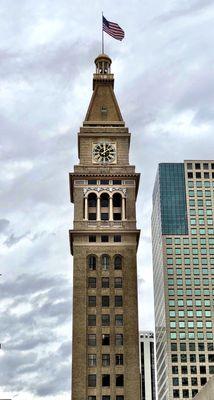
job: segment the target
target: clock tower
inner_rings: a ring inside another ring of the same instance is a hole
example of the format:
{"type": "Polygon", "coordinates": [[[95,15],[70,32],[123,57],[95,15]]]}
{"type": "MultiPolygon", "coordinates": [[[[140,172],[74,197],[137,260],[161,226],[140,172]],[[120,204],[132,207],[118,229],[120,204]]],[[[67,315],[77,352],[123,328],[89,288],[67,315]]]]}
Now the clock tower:
{"type": "Polygon", "coordinates": [[[93,77],[93,92],[84,123],[78,134],[78,148],[79,164],[74,167],[74,172],[70,174],[70,186],[71,200],[74,204],[74,226],[70,233],[70,245],[73,258],[73,334],[72,357],[72,400],[140,400],[139,340],[138,335],[137,273],[136,256],[140,231],[136,229],[136,213],[135,206],[139,182],[139,174],[135,172],[135,167],[129,164],[130,133],[123,120],[114,92],[114,77],[111,71],[111,60],[106,54],[102,54],[95,59],[96,70],[93,77]]]}

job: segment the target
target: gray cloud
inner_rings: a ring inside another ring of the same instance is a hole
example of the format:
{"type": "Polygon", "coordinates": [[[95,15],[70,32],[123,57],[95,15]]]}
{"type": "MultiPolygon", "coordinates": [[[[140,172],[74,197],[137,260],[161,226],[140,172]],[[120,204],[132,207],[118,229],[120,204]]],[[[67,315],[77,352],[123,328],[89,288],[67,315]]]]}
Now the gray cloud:
{"type": "Polygon", "coordinates": [[[66,339],[63,335],[59,336],[58,331],[60,327],[65,327],[70,325],[70,313],[71,305],[70,286],[66,280],[60,275],[43,277],[38,275],[30,275],[27,274],[19,276],[15,281],[9,281],[1,284],[1,302],[6,304],[4,313],[1,319],[1,338],[3,355],[0,358],[0,380],[2,385],[5,390],[9,391],[11,383],[13,386],[13,390],[32,390],[39,395],[45,395],[56,394],[69,389],[70,357],[71,342],[66,339]],[[65,386],[61,385],[53,384],[53,375],[55,378],[64,376],[65,386]],[[35,379],[35,374],[39,378],[36,384],[35,379]]]}
{"type": "Polygon", "coordinates": [[[208,8],[213,7],[213,3],[212,0],[204,0],[203,2],[199,0],[192,0],[188,1],[189,2],[183,1],[179,2],[179,6],[178,7],[174,7],[174,3],[172,9],[164,14],[163,14],[157,19],[160,21],[168,21],[173,20],[177,18],[189,17],[193,17],[196,13],[200,13],[207,10],[208,8]]]}
{"type": "Polygon", "coordinates": [[[15,236],[13,233],[5,240],[4,244],[8,247],[10,247],[17,243],[24,238],[28,236],[30,232],[29,231],[25,233],[24,234],[19,236],[15,236]]]}
{"type": "MultiPolygon", "coordinates": [[[[1,210],[0,230],[5,244],[1,256],[1,306],[4,311],[1,315],[1,340],[4,352],[0,358],[0,380],[3,391],[11,392],[11,399],[18,393],[18,398],[58,400],[60,395],[70,398],[71,292],[72,265],[69,247],[68,232],[72,222],[72,209],[69,198],[68,173],[77,161],[77,132],[85,115],[92,91],[91,85],[94,68],[93,62],[100,50],[100,23],[97,16],[101,14],[100,2],[82,0],[81,7],[77,1],[57,0],[20,1],[4,0],[1,5],[0,92],[1,160],[0,194],[1,210]]],[[[121,110],[127,125],[133,133],[130,154],[131,161],[142,175],[137,207],[138,225],[142,230],[138,254],[140,328],[144,329],[154,329],[152,280],[151,228],[150,223],[152,190],[158,162],[168,161],[179,162],[189,158],[212,159],[214,146],[213,125],[214,84],[212,47],[214,6],[210,0],[182,2],[167,1],[163,4],[156,0],[149,2],[123,2],[123,7],[104,0],[106,16],[118,22],[126,31],[126,40],[120,43],[105,35],[105,51],[113,58],[112,70],[115,74],[115,90],[121,110]]]]}
{"type": "Polygon", "coordinates": [[[3,218],[4,219],[0,219],[0,232],[4,232],[8,227],[10,223],[8,220],[3,218]]]}

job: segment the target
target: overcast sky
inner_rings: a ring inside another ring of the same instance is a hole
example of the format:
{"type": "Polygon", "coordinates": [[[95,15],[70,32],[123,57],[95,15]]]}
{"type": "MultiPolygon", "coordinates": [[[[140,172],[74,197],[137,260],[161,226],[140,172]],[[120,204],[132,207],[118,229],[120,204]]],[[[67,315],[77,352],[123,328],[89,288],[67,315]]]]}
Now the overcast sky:
{"type": "Polygon", "coordinates": [[[213,49],[214,27],[214,0],[119,0],[115,1],[109,0],[1,0],[0,23],[0,59],[1,193],[1,211],[0,222],[1,248],[0,340],[2,347],[0,354],[0,399],[9,398],[17,400],[70,400],[72,260],[69,252],[68,231],[72,226],[73,210],[69,200],[68,173],[77,162],[77,132],[85,116],[92,92],[92,75],[94,71],[94,59],[101,51],[101,10],[107,19],[118,23],[125,31],[126,37],[122,43],[105,35],[106,53],[113,59],[112,70],[115,74],[115,90],[124,120],[132,133],[131,162],[141,174],[141,182],[138,200],[138,225],[142,230],[138,257],[140,329],[154,329],[153,304],[150,218],[152,189],[158,162],[181,162],[185,159],[214,159],[214,53],[213,49]]]}

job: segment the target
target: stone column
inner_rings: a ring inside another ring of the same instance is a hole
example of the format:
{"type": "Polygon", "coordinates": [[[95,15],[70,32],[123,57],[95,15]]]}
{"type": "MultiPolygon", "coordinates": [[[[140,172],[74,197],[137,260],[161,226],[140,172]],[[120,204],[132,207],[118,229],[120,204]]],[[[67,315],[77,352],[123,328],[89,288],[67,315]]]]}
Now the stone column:
{"type": "Polygon", "coordinates": [[[85,199],[85,220],[88,220],[88,197],[85,197],[84,201],[85,199]]]}
{"type": "Polygon", "coordinates": [[[125,201],[125,197],[122,197],[122,220],[125,220],[126,218],[126,213],[125,206],[126,202],[125,201]]]}
{"type": "Polygon", "coordinates": [[[99,221],[101,220],[100,203],[100,196],[97,196],[97,219],[96,217],[97,221],[99,221]]]}
{"type": "Polygon", "coordinates": [[[114,197],[110,196],[109,201],[109,221],[113,221],[113,198],[114,197]]]}

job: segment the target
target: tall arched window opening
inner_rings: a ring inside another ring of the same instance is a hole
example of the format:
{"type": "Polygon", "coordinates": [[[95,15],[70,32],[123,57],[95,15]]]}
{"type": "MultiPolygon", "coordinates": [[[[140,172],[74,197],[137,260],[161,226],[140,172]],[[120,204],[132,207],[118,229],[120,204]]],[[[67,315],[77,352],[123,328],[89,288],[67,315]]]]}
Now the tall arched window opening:
{"type": "Polygon", "coordinates": [[[92,255],[89,255],[88,258],[88,266],[89,270],[96,270],[96,256],[92,255]]]}
{"type": "Polygon", "coordinates": [[[109,269],[110,259],[111,258],[107,255],[106,254],[102,255],[101,259],[102,269],[106,271],[107,270],[109,269]]]}
{"type": "Polygon", "coordinates": [[[115,270],[121,270],[122,268],[122,256],[120,255],[116,255],[114,259],[114,266],[115,270]]]}
{"type": "Polygon", "coordinates": [[[97,195],[94,193],[90,193],[88,196],[88,219],[91,220],[96,220],[97,214],[97,195]]]}
{"type": "Polygon", "coordinates": [[[107,193],[103,193],[102,195],[101,193],[100,199],[101,215],[101,220],[109,220],[109,195],[107,193]]]}
{"type": "Polygon", "coordinates": [[[122,197],[120,193],[115,193],[113,196],[113,220],[121,220],[122,218],[122,197]]]}

